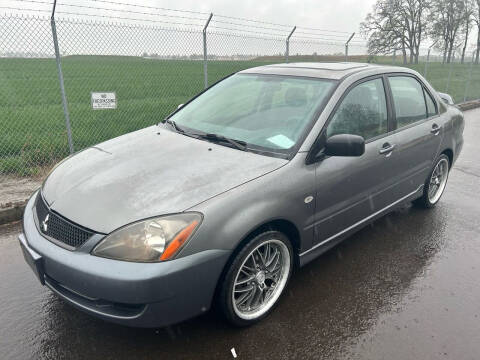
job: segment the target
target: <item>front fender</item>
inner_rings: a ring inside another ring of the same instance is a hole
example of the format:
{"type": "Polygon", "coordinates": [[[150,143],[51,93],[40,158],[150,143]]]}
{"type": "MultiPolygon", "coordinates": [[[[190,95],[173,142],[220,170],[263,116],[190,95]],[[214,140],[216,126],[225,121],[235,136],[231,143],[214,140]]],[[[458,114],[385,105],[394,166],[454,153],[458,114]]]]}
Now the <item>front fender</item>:
{"type": "Polygon", "coordinates": [[[178,256],[187,256],[208,249],[234,250],[245,237],[260,226],[275,220],[285,220],[293,224],[298,229],[300,251],[304,251],[311,246],[313,239],[313,221],[315,209],[315,201],[305,203],[305,198],[315,195],[315,175],[314,166],[305,166],[305,153],[293,159],[284,167],[230,190],[189,209],[189,211],[198,211],[204,214],[204,220],[192,239],[188,243],[178,256]]]}

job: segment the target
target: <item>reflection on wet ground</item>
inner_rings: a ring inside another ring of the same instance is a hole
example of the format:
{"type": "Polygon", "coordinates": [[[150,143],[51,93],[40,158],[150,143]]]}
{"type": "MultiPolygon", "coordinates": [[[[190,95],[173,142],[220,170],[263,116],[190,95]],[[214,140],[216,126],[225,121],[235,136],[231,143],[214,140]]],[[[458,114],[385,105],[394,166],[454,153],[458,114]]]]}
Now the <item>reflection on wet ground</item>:
{"type": "Polygon", "coordinates": [[[187,322],[164,329],[132,329],[103,322],[77,311],[40,286],[23,260],[16,238],[21,229],[19,224],[0,227],[0,347],[4,359],[81,359],[85,358],[122,359],[184,358],[189,359],[233,358],[229,350],[234,347],[240,359],[342,358],[435,359],[439,357],[457,359],[477,358],[480,348],[478,337],[480,326],[480,286],[478,280],[480,265],[480,208],[477,190],[480,183],[480,166],[476,159],[480,149],[474,140],[480,136],[479,109],[468,113],[465,133],[466,141],[464,152],[451,174],[447,190],[438,207],[428,211],[406,207],[383,218],[358,233],[310,264],[296,272],[284,298],[274,313],[258,325],[245,329],[233,329],[213,312],[187,322]]]}

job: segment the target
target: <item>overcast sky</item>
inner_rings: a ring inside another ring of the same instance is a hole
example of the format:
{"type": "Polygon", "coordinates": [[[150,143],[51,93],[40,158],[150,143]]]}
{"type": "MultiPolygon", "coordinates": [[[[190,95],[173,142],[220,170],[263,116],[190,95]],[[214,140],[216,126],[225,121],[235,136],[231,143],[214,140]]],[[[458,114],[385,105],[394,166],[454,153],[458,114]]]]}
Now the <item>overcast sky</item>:
{"type": "Polygon", "coordinates": [[[306,27],[336,30],[351,32],[357,31],[359,23],[363,20],[374,4],[375,0],[296,0],[264,0],[260,1],[252,0],[206,0],[202,1],[190,0],[158,0],[154,1],[138,1],[138,3],[154,3],[158,6],[169,7],[217,13],[224,15],[249,18],[271,22],[296,25],[306,27]]]}
{"type": "MultiPolygon", "coordinates": [[[[303,0],[299,1],[291,0],[264,0],[260,1],[254,0],[205,0],[201,1],[195,0],[110,0],[111,2],[122,3],[204,12],[211,12],[215,14],[252,19],[268,22],[348,32],[357,32],[360,23],[371,9],[376,0],[303,0]]],[[[85,9],[65,6],[64,4],[124,9],[133,9],[122,5],[116,5],[94,0],[58,0],[58,10],[77,12],[86,11],[85,9]]],[[[18,0],[0,0],[0,6],[46,10],[50,8],[49,2],[54,0],[39,0],[33,2],[18,0]]],[[[95,14],[106,14],[111,12],[99,10],[95,14]]],[[[143,8],[136,8],[141,12],[143,8]]]]}

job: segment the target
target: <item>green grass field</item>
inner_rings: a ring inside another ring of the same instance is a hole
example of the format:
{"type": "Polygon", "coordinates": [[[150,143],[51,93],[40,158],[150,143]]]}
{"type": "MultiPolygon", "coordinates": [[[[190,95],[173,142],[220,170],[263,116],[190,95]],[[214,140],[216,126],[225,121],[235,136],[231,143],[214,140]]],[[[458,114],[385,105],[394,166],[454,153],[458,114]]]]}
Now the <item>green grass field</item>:
{"type": "MultiPolygon", "coordinates": [[[[63,58],[62,63],[71,121],[74,146],[76,150],[158,122],[176,108],[178,104],[183,103],[203,89],[203,65],[202,61],[172,60],[156,60],[131,57],[99,56],[72,56],[63,58]],[[118,106],[117,110],[91,110],[90,91],[116,91],[118,106]]],[[[40,175],[53,164],[68,154],[68,145],[55,61],[51,59],[34,59],[0,58],[0,174],[14,174],[22,176],[40,175]]],[[[208,71],[210,84],[233,72],[255,66],[283,61],[278,58],[261,58],[251,61],[208,61],[208,71]]],[[[469,65],[454,64],[448,92],[459,102],[463,100],[465,85],[469,72],[469,65]]],[[[427,78],[438,91],[445,91],[450,64],[429,63],[427,78]]],[[[468,98],[480,98],[480,66],[474,66],[468,98]]],[[[309,61],[312,57],[292,57],[291,61],[309,61]]],[[[424,64],[411,66],[421,74],[424,70],[424,64]]],[[[391,63],[391,59],[377,58],[377,62],[391,63]]],[[[365,56],[352,59],[358,61],[366,60],[365,56]]],[[[333,60],[326,57],[316,61],[333,60]]]]}

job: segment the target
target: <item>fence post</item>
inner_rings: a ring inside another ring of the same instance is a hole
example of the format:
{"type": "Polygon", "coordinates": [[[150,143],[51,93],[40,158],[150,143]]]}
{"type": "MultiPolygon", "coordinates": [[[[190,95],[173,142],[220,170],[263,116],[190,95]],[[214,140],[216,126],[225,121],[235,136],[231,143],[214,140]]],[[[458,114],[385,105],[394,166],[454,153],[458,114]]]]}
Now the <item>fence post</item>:
{"type": "Polygon", "coordinates": [[[345,44],[345,62],[348,62],[348,49],[349,43],[354,36],[355,35],[355,31],[349,38],[345,44]]]}
{"type": "Polygon", "coordinates": [[[451,79],[452,71],[454,63],[455,58],[455,54],[453,54],[450,60],[451,61],[449,71],[449,73],[446,86],[445,93],[448,93],[448,91],[451,79]]]}
{"type": "Polygon", "coordinates": [[[428,49],[427,58],[424,69],[424,75],[423,75],[426,80],[426,78],[428,65],[429,63],[430,54],[431,52],[431,48],[439,41],[437,40],[431,44],[428,49]]]}
{"type": "Polygon", "coordinates": [[[472,69],[474,61],[476,50],[476,48],[472,53],[472,57],[469,69],[469,73],[466,84],[465,89],[463,100],[465,102],[466,102],[467,96],[468,91],[472,75],[472,69]]]}
{"type": "Polygon", "coordinates": [[[423,75],[426,80],[427,71],[427,67],[429,62],[430,54],[431,50],[429,46],[428,50],[427,57],[424,68],[424,73],[423,75]]]}
{"type": "Polygon", "coordinates": [[[64,84],[63,74],[62,71],[60,54],[56,29],[55,18],[56,0],[54,0],[52,12],[51,17],[51,27],[55,53],[59,82],[61,92],[62,102],[65,119],[67,134],[69,149],[71,155],[74,151],[74,147],[73,144],[71,128],[70,119],[66,94],[64,84]]]}
{"type": "Polygon", "coordinates": [[[292,30],[288,36],[286,40],[286,63],[290,62],[289,61],[289,42],[291,37],[296,29],[296,26],[294,26],[292,30]]]}
{"type": "Polygon", "coordinates": [[[203,41],[204,61],[204,88],[206,89],[208,86],[208,79],[207,60],[207,38],[206,36],[207,32],[207,28],[213,16],[213,13],[210,13],[209,17],[203,29],[203,41]]]}

